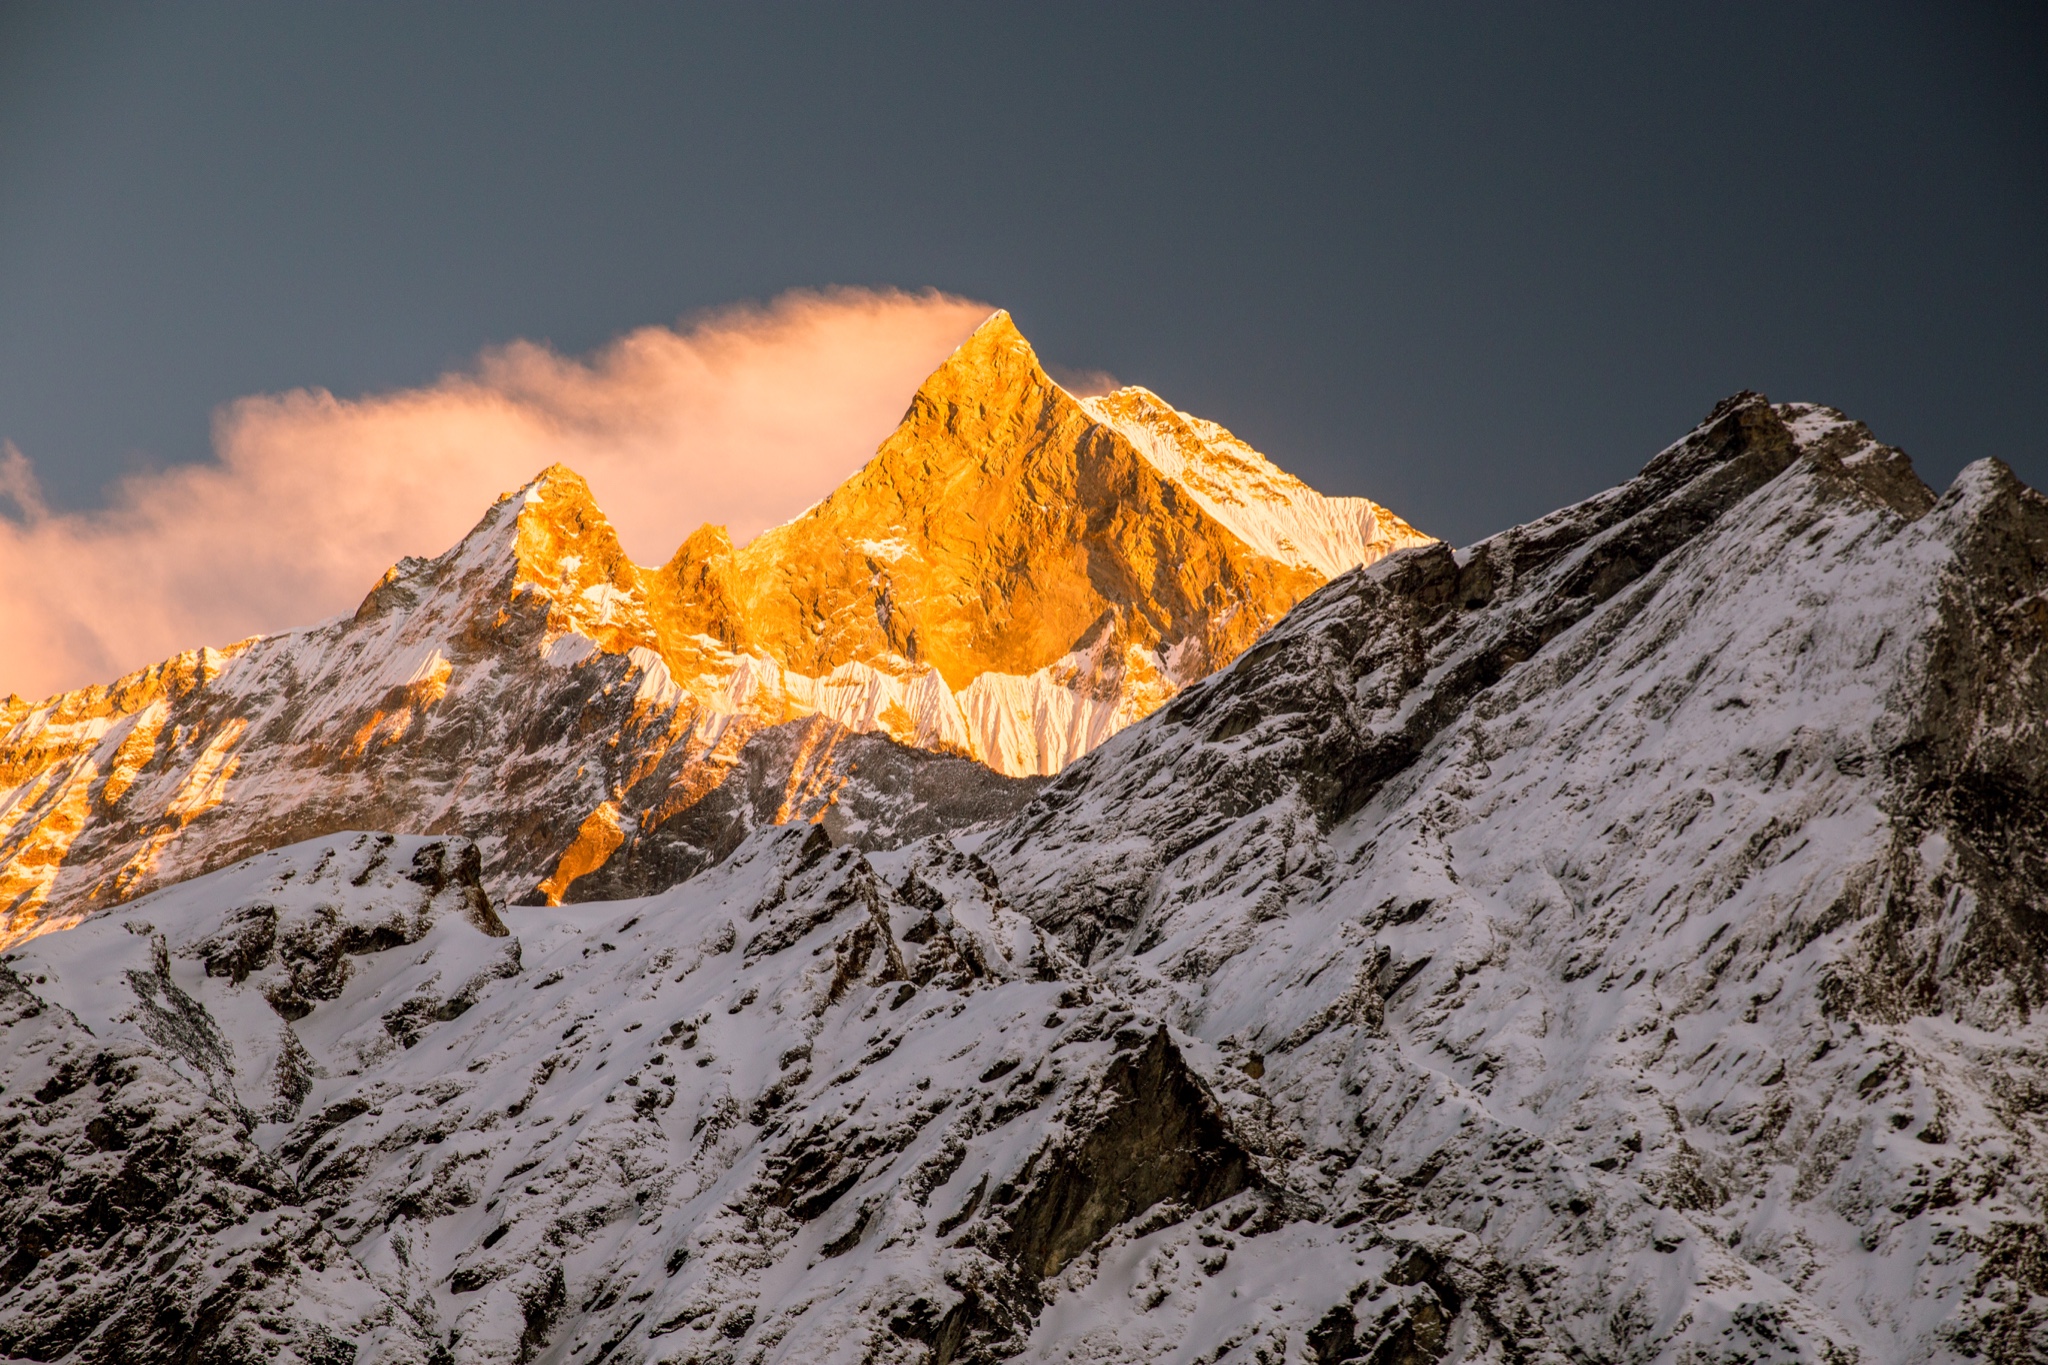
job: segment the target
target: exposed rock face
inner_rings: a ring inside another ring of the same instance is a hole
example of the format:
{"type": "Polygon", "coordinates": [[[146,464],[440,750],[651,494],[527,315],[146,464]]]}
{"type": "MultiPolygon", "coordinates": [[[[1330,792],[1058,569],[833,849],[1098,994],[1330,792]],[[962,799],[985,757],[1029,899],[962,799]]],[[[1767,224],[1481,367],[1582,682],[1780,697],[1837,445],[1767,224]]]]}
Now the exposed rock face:
{"type": "MultiPolygon", "coordinates": [[[[642,825],[645,832],[596,869],[563,889],[563,898],[574,901],[617,899],[683,881],[729,855],[755,830],[794,821],[819,825],[834,843],[876,852],[930,835],[1005,819],[1042,785],[1038,780],[1003,778],[973,760],[919,750],[816,716],[753,732],[715,786],[670,817],[642,825]]],[[[525,900],[546,899],[539,889],[525,900]]]]}
{"type": "MultiPolygon", "coordinates": [[[[1594,1361],[2031,1362],[2048,1343],[2042,829],[2048,828],[2048,501],[1984,463],[1936,499],[1903,459],[1837,413],[1740,395],[1623,487],[1465,550],[1416,547],[1331,582],[1237,660],[1073,765],[1006,821],[867,847],[763,816],[772,782],[703,828],[752,825],[722,861],[643,901],[490,909],[478,857],[458,840],[347,835],[265,855],[14,948],[0,1011],[0,1229],[12,1234],[0,1352],[94,1359],[569,1361],[1594,1361]]],[[[859,764],[879,804],[921,780],[859,764]]],[[[755,739],[797,747],[834,733],[817,721],[755,739]]]]}
{"type": "Polygon", "coordinates": [[[478,886],[475,848],[465,843],[359,835],[296,861],[272,856],[199,883],[202,911],[170,903],[164,924],[100,921],[65,941],[61,963],[26,959],[0,970],[0,1067],[6,1071],[0,1117],[0,1244],[11,1249],[0,1274],[0,1352],[13,1359],[94,1361],[283,1360],[325,1365],[358,1359],[362,1343],[383,1359],[430,1360],[434,1350],[304,1200],[292,1178],[251,1134],[285,1131],[329,1069],[359,1068],[472,1006],[486,984],[517,974],[520,954],[478,886]],[[361,1026],[339,1032],[324,1027],[340,1015],[361,1026]]]}
{"type": "Polygon", "coordinates": [[[475,835],[494,896],[559,899],[656,891],[737,844],[727,812],[769,810],[778,818],[818,818],[876,848],[960,819],[1004,816],[1032,791],[817,732],[754,743],[757,732],[809,717],[1020,776],[1049,774],[1233,656],[1340,564],[1361,563],[1426,538],[1363,499],[1323,499],[1221,431],[1136,390],[1083,404],[1052,383],[1005,314],[996,314],[924,385],[900,429],[857,476],[808,513],[736,550],[720,527],[699,529],[659,571],[632,564],[580,478],[558,465],[501,502],[447,555],[394,565],[349,619],[180,657],[107,686],[0,707],[0,944],[74,921],[92,909],[268,848],[353,827],[475,835]],[[860,765],[919,778],[883,787],[851,776],[860,765]],[[813,772],[818,751],[850,755],[813,772]]]}
{"type": "MultiPolygon", "coordinates": [[[[763,645],[790,669],[820,677],[848,660],[929,663],[954,692],[964,692],[973,752],[1012,772],[1001,745],[975,722],[974,680],[992,674],[1023,681],[1115,626],[1123,649],[1151,652],[1172,681],[1191,681],[1231,658],[1331,573],[1274,532],[1261,547],[1253,539],[1275,522],[1273,488],[1283,485],[1335,521],[1351,516],[1355,534],[1329,557],[1347,568],[1426,539],[1382,510],[1373,535],[1359,534],[1362,499],[1328,500],[1290,479],[1212,423],[1202,429],[1140,389],[1082,403],[1052,382],[1005,314],[996,315],[918,392],[903,423],[871,463],[815,508],[728,556],[716,546],[701,560],[688,544],[665,573],[682,597],[720,604],[689,623],[709,635],[723,618],[741,620],[745,634],[728,646],[763,645]],[[1144,437],[1138,413],[1174,424],[1180,444],[1144,437]],[[1234,526],[1211,510],[1237,498],[1234,526]],[[1128,427],[1158,451],[1152,458],[1129,438],[1128,427]],[[1191,480],[1189,455],[1209,460],[1191,480]],[[698,588],[715,577],[720,591],[698,588]]],[[[1055,772],[1071,754],[1059,752],[1028,771],[1055,772]]]]}

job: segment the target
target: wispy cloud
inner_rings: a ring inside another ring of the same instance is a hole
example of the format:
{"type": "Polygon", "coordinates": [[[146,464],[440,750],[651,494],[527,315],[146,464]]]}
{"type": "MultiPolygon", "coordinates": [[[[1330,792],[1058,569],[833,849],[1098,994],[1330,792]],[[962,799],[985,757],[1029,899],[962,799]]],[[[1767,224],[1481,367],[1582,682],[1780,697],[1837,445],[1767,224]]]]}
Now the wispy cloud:
{"type": "Polygon", "coordinates": [[[932,293],[839,291],[785,295],[767,307],[724,310],[679,327],[636,330],[584,360],[522,342],[484,353],[473,368],[419,389],[344,401],[317,389],[241,399],[215,414],[215,462],[136,475],[117,485],[104,509],[54,515],[43,505],[29,460],[10,445],[0,446],[0,689],[32,697],[115,676],[183,649],[291,627],[352,609],[387,565],[405,554],[437,554],[462,537],[495,497],[557,460],[583,473],[635,558],[658,563],[701,521],[725,522],[738,540],[796,514],[858,468],[899,420],[915,387],[988,312],[988,306],[932,293]]]}
{"type": "Polygon", "coordinates": [[[1071,394],[1084,398],[1107,394],[1121,387],[1120,381],[1107,371],[1096,369],[1071,369],[1047,362],[1046,369],[1050,376],[1071,394]]]}

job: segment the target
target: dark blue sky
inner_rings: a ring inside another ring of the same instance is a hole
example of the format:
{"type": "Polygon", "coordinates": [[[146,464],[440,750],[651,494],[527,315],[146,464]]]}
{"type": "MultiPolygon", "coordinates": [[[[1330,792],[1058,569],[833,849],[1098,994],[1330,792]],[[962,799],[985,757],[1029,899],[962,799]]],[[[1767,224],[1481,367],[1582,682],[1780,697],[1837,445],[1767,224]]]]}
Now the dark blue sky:
{"type": "Polygon", "coordinates": [[[1624,478],[1733,389],[1840,405],[1907,449],[1937,485],[1967,460],[1998,454],[2039,487],[2048,474],[2048,8],[1932,5],[1503,6],[351,5],[0,6],[0,432],[31,455],[58,505],[84,507],[123,469],[208,457],[208,413],[233,396],[311,384],[347,394],[421,383],[514,336],[582,352],[631,327],[805,285],[933,286],[1007,306],[1050,361],[1143,383],[1232,429],[1327,492],[1369,492],[1436,533],[1466,541],[1624,478]]]}

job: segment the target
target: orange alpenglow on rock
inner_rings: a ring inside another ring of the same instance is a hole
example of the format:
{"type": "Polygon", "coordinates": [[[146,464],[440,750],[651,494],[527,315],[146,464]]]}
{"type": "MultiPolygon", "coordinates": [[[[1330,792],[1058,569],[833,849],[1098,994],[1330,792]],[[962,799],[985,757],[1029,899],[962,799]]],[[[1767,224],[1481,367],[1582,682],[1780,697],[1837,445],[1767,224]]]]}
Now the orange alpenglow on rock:
{"type": "Polygon", "coordinates": [[[877,846],[939,828],[901,789],[992,817],[1016,808],[1051,774],[1236,656],[1296,602],[1340,572],[1431,539],[1365,498],[1324,498],[1224,431],[1136,387],[1080,400],[1051,380],[1006,313],[996,312],[922,385],[901,424],[867,465],[807,512],[737,548],[722,527],[700,527],[660,569],[633,564],[580,476],[558,464],[501,501],[446,555],[393,565],[350,618],[183,656],[106,685],[0,709],[0,946],[75,921],[95,908],[271,847],[352,828],[467,835],[479,840],[492,895],[555,901],[656,890],[717,860],[756,824],[813,819],[836,838],[877,846]]]}

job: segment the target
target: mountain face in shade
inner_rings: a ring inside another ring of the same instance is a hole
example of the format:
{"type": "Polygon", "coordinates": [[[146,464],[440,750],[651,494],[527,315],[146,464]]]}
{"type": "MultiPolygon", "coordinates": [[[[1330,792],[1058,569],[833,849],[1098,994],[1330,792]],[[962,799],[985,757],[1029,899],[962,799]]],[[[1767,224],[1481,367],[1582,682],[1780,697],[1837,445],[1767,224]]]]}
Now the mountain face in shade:
{"type": "Polygon", "coordinates": [[[962,811],[1004,815],[1050,774],[1235,656],[1331,574],[1429,539],[1365,499],[1320,497],[1219,428],[1177,412],[1141,389],[1080,401],[1051,381],[1006,314],[996,313],[931,377],[869,465],[803,515],[736,548],[721,527],[702,527],[659,569],[634,564],[577,474],[557,465],[499,504],[448,554],[393,565],[350,618],[181,656],[108,685],[0,708],[0,945],[254,852],[349,828],[473,836],[494,898],[558,900],[658,890],[724,856],[744,831],[711,812],[818,821],[873,848],[929,832],[930,813],[868,779],[884,769],[962,811]]]}
{"type": "MultiPolygon", "coordinates": [[[[1240,655],[992,817],[933,775],[987,769],[811,719],[754,735],[699,827],[737,840],[701,872],[649,898],[568,906],[495,904],[480,846],[454,834],[337,833],[269,851],[18,945],[0,963],[0,1356],[91,1365],[413,1363],[1199,1362],[1209,1365],[2037,1362],[2048,1334],[2048,501],[1987,461],[1935,496],[1900,454],[1834,411],[1738,395],[1621,487],[1461,550],[1423,544],[1337,577],[1240,655]],[[835,771],[820,750],[865,740],[865,796],[815,824],[776,821],[835,771]],[[861,843],[857,817],[905,829],[904,841],[861,843]]],[[[410,735],[460,691],[466,657],[394,653],[374,710],[410,735]]],[[[630,617],[650,608],[601,569],[515,594],[476,630],[530,631],[564,600],[630,617]]],[[[496,560],[476,552],[400,573],[365,612],[384,629],[496,560]]],[[[564,480],[494,513],[593,537],[564,480]]],[[[628,715],[645,677],[622,665],[588,683],[593,716],[628,715]]],[[[197,696],[234,674],[200,656],[163,682],[197,696]]],[[[583,661],[628,658],[564,630],[583,661]]]]}

